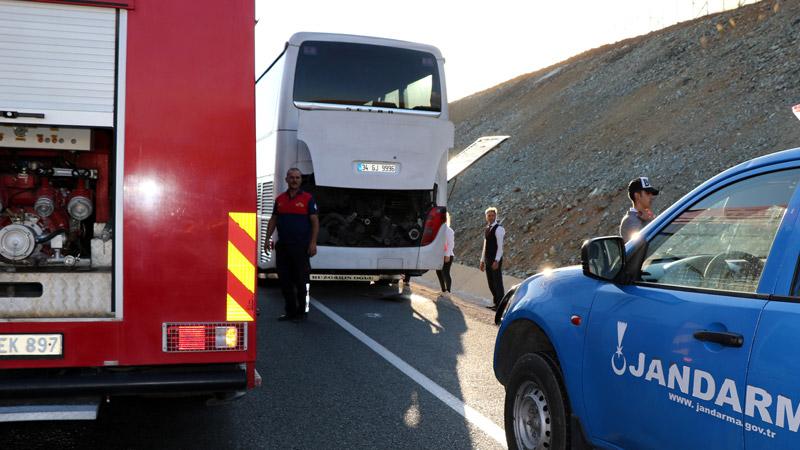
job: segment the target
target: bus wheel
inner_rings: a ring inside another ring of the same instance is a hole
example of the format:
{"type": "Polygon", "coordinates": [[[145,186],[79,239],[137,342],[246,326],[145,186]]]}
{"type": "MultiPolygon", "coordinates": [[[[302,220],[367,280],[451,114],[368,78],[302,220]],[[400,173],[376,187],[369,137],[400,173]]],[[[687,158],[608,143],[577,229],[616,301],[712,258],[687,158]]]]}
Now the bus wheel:
{"type": "Polygon", "coordinates": [[[519,357],[513,368],[506,389],[504,415],[506,437],[509,449],[566,449],[568,440],[567,417],[567,408],[558,370],[546,356],[530,353],[519,357]]]}

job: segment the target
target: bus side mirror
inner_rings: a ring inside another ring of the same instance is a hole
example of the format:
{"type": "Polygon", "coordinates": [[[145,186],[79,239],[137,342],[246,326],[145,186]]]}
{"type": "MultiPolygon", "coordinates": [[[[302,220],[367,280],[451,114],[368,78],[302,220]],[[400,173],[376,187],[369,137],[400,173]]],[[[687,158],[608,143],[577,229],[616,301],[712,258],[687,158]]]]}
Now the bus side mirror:
{"type": "Polygon", "coordinates": [[[585,241],[581,248],[581,258],[583,273],[589,277],[605,281],[615,281],[623,271],[625,264],[625,247],[623,239],[618,236],[609,236],[590,239],[585,241]]]}

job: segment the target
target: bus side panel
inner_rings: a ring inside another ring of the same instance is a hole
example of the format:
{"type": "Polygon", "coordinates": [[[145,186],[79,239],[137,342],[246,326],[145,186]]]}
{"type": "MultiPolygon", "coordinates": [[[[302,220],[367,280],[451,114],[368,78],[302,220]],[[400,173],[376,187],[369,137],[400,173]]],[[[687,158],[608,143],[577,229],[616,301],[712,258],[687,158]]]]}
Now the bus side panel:
{"type": "MultiPolygon", "coordinates": [[[[124,157],[123,327],[121,339],[120,365],[253,361],[255,357],[255,322],[249,322],[249,352],[170,354],[162,353],[161,330],[163,322],[218,322],[226,320],[228,233],[228,212],[255,213],[254,72],[254,5],[252,0],[213,1],[209,0],[138,0],[135,9],[129,13],[127,59],[126,129],[124,157]]],[[[256,249],[253,243],[250,256],[255,260],[256,249]]]]}

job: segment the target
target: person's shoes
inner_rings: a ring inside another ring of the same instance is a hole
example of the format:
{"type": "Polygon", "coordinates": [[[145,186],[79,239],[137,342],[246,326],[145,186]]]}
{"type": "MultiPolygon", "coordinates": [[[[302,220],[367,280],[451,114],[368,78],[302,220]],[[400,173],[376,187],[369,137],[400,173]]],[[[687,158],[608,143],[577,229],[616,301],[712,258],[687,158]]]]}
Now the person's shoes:
{"type": "Polygon", "coordinates": [[[296,317],[294,315],[284,314],[280,316],[279,316],[277,320],[280,321],[285,321],[292,320],[296,317]]]}
{"type": "Polygon", "coordinates": [[[497,306],[495,305],[487,305],[486,308],[491,310],[495,311],[497,310],[497,306]]]}

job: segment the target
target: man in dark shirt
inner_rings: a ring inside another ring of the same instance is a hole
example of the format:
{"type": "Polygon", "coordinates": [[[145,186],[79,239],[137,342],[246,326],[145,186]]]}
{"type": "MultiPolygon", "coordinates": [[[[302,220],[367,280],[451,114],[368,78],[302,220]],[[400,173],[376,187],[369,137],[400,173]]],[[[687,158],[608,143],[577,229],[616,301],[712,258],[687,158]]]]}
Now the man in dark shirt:
{"type": "Polygon", "coordinates": [[[285,303],[285,314],[279,317],[278,320],[287,320],[302,319],[307,316],[306,307],[307,286],[310,279],[310,258],[317,253],[316,243],[319,226],[316,204],[311,194],[300,190],[302,175],[299,169],[293,167],[287,171],[286,180],[289,189],[276,198],[272,214],[268,223],[267,234],[268,238],[265,246],[273,246],[271,237],[276,228],[278,232],[277,241],[274,245],[276,253],[276,267],[285,303]]]}
{"type": "Polygon", "coordinates": [[[655,216],[651,209],[652,205],[653,197],[659,195],[659,190],[654,188],[647,177],[639,177],[628,183],[628,194],[632,205],[628,212],[622,218],[619,229],[620,234],[626,242],[638,235],[639,231],[653,220],[655,216]]]}
{"type": "Polygon", "coordinates": [[[485,211],[487,226],[484,232],[484,241],[480,264],[480,270],[486,272],[487,280],[492,296],[493,306],[486,306],[491,309],[496,310],[505,292],[503,284],[502,271],[503,244],[505,231],[501,224],[497,220],[497,208],[491,207],[485,211]]]}

